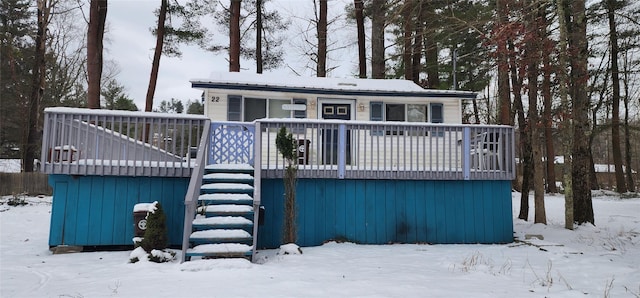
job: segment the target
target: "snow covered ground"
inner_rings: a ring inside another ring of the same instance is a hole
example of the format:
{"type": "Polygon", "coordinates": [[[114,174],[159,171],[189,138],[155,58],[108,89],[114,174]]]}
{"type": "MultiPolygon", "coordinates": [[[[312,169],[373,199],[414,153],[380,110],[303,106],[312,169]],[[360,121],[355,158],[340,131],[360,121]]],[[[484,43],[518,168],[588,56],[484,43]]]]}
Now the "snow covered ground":
{"type": "MultiPolygon", "coordinates": [[[[128,263],[130,251],[77,253],[54,255],[47,249],[51,197],[28,197],[29,205],[18,207],[0,206],[0,297],[7,297],[640,297],[640,199],[621,199],[613,195],[600,193],[594,199],[596,226],[582,226],[573,231],[563,229],[564,203],[562,196],[546,196],[547,226],[513,219],[516,237],[524,239],[525,234],[544,235],[544,241],[532,240],[536,246],[516,242],[504,245],[361,245],[347,243],[329,243],[319,247],[303,248],[302,255],[277,255],[275,250],[259,252],[259,265],[242,260],[214,260],[159,264],[146,262],[128,263]]],[[[519,207],[519,193],[513,193],[513,208],[516,215],[519,207]]]]}

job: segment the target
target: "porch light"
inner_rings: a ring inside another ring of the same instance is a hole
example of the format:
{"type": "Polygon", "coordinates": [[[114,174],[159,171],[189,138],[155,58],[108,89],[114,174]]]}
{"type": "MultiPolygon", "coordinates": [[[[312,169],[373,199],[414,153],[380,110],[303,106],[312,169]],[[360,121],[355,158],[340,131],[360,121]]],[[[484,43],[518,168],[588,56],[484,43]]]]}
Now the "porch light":
{"type": "Polygon", "coordinates": [[[364,103],[360,103],[359,102],[358,107],[359,112],[363,112],[365,111],[365,107],[364,103]]]}

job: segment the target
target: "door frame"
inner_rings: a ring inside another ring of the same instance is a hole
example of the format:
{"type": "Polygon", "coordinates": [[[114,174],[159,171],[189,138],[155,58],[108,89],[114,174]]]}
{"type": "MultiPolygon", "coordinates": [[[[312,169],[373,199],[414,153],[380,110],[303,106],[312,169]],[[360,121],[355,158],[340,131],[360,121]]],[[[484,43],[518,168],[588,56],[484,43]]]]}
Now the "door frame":
{"type": "Polygon", "coordinates": [[[325,104],[349,104],[350,108],[350,119],[348,120],[355,120],[355,109],[356,99],[348,99],[328,98],[324,98],[318,97],[317,100],[317,119],[324,119],[323,116],[322,105],[325,104]]]}

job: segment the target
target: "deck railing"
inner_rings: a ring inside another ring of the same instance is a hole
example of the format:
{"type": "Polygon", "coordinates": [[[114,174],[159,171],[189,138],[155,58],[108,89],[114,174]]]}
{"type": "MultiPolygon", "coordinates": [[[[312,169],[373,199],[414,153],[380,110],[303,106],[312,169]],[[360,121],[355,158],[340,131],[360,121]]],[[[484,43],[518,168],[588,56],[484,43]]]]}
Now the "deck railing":
{"type": "Polygon", "coordinates": [[[285,163],[275,146],[277,131],[284,125],[298,141],[298,177],[303,178],[374,179],[480,180],[511,180],[515,178],[514,134],[513,127],[484,125],[460,125],[393,122],[363,122],[353,121],[294,119],[265,119],[256,121],[255,137],[257,141],[255,151],[256,163],[260,163],[263,178],[282,178],[285,163]]]}
{"type": "Polygon", "coordinates": [[[204,127],[209,125],[209,119],[201,115],[186,115],[159,113],[61,108],[45,108],[41,164],[41,171],[50,174],[140,176],[189,177],[195,164],[195,155],[204,127]]]}

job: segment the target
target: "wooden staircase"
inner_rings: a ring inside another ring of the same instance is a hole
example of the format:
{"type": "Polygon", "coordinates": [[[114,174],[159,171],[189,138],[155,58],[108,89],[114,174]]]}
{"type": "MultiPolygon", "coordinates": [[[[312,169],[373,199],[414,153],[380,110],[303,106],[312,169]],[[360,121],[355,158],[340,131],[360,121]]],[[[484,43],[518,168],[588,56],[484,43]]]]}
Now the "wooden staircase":
{"type": "Polygon", "coordinates": [[[254,252],[257,239],[255,225],[257,208],[254,202],[254,168],[247,164],[213,164],[205,167],[198,199],[196,213],[191,224],[191,233],[189,237],[189,247],[185,252],[185,261],[191,260],[192,257],[211,258],[246,258],[251,260],[254,252]]]}

